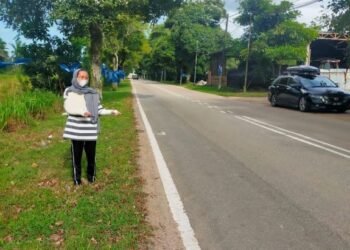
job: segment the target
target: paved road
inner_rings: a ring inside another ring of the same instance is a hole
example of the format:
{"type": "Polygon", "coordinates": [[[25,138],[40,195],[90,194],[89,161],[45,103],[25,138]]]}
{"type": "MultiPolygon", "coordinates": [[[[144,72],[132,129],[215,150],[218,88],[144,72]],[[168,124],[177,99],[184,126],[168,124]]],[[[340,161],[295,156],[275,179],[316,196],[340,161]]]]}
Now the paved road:
{"type": "Polygon", "coordinates": [[[319,113],[302,113],[295,110],[270,107],[266,101],[240,100],[233,98],[224,98],[191,91],[179,87],[138,80],[133,82],[134,88],[149,120],[183,202],[201,249],[350,249],[350,113],[341,114],[319,113]]]}

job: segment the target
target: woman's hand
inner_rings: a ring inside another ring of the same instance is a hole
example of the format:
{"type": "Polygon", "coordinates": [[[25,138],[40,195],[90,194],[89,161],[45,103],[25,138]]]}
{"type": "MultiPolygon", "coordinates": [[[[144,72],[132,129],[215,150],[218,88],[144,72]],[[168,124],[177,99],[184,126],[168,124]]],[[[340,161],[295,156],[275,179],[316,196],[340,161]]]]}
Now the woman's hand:
{"type": "Polygon", "coordinates": [[[110,114],[114,115],[118,116],[116,115],[121,115],[121,113],[117,110],[112,110],[112,113],[110,114]]]}
{"type": "Polygon", "coordinates": [[[91,117],[92,114],[91,113],[87,111],[87,112],[84,113],[84,117],[91,117]]]}

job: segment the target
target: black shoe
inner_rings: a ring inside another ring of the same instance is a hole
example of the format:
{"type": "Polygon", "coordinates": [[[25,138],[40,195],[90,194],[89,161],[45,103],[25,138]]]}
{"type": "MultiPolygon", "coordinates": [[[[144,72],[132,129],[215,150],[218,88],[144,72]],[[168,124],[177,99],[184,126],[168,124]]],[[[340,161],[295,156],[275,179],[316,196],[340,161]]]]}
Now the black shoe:
{"type": "Polygon", "coordinates": [[[81,180],[76,180],[78,181],[74,181],[74,185],[77,186],[81,185],[82,184],[81,180]]]}
{"type": "Polygon", "coordinates": [[[88,182],[90,183],[94,183],[95,182],[95,178],[93,175],[92,177],[88,176],[88,182]]]}

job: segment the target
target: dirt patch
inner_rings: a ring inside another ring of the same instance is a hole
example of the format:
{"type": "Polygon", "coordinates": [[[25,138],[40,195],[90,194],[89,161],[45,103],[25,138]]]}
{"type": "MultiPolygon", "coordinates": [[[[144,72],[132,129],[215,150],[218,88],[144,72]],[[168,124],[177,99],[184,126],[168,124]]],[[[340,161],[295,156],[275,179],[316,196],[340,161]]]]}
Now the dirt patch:
{"type": "Polygon", "coordinates": [[[159,174],[158,170],[148,138],[135,100],[134,102],[135,116],[136,117],[139,142],[139,155],[138,162],[141,176],[144,180],[143,191],[147,194],[146,203],[147,215],[146,219],[153,229],[152,237],[148,240],[147,249],[165,249],[170,250],[185,249],[182,242],[180,235],[177,229],[177,225],[173,219],[159,174]]]}

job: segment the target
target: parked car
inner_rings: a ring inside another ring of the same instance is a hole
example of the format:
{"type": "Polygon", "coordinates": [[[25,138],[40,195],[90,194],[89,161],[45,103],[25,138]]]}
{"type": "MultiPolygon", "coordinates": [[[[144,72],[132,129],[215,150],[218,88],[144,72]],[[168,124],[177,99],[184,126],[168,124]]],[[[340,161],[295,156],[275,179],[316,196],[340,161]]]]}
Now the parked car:
{"type": "Polygon", "coordinates": [[[138,74],[132,74],[132,79],[134,79],[138,80],[139,78],[138,74]]]}
{"type": "Polygon", "coordinates": [[[339,112],[344,112],[350,108],[350,93],[339,88],[336,83],[335,83],[328,78],[320,75],[319,69],[311,66],[296,66],[287,68],[286,74],[280,76],[275,79],[268,89],[268,99],[272,106],[282,106],[298,108],[300,111],[305,112],[311,110],[336,110],[339,112]]]}

